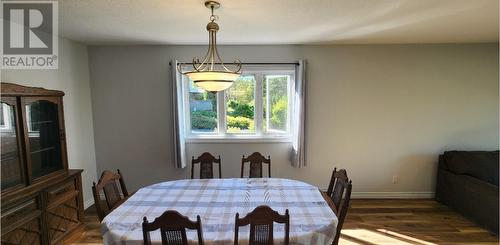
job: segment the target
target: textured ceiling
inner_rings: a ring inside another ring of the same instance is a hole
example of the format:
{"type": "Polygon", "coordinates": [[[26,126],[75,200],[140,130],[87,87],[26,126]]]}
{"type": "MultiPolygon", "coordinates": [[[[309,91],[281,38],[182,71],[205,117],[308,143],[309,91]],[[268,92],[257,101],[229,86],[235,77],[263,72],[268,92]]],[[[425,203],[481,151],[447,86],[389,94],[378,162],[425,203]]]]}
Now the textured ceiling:
{"type": "MultiPolygon", "coordinates": [[[[229,44],[313,44],[336,43],[451,43],[476,42],[498,42],[499,20],[499,0],[300,0],[220,0],[222,8],[216,11],[221,29],[218,34],[218,43],[229,44]]],[[[209,18],[209,10],[204,7],[202,0],[59,0],[60,18],[59,22],[61,35],[70,39],[89,44],[203,44],[207,42],[208,34],[204,28],[209,18]]]]}

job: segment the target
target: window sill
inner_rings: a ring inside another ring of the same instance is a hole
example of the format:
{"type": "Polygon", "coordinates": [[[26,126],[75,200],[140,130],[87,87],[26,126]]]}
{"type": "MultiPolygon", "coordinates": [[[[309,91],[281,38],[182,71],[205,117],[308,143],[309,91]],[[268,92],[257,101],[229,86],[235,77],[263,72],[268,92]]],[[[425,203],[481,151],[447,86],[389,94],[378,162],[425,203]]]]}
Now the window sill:
{"type": "Polygon", "coordinates": [[[248,136],[200,136],[198,137],[190,137],[186,138],[186,143],[290,143],[292,142],[291,138],[287,136],[279,137],[264,137],[254,136],[256,137],[248,136]]]}

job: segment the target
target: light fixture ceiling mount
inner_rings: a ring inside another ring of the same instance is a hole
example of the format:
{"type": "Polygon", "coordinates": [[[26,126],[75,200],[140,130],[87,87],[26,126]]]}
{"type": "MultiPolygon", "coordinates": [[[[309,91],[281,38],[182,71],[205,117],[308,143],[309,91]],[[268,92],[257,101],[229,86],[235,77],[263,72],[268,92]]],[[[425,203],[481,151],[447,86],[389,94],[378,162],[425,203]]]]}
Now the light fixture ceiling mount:
{"type": "Polygon", "coordinates": [[[210,9],[217,9],[221,7],[219,6],[221,6],[219,2],[215,1],[212,1],[208,0],[210,1],[205,1],[205,6],[210,9]]]}
{"type": "Polygon", "coordinates": [[[197,57],[194,57],[192,62],[193,70],[191,71],[184,71],[183,68],[184,63],[179,63],[177,68],[182,75],[187,75],[196,85],[207,91],[216,92],[224,90],[230,87],[233,83],[241,74],[242,65],[240,60],[236,59],[231,65],[233,69],[228,68],[221,58],[217,49],[216,34],[219,29],[219,25],[215,22],[218,20],[218,16],[214,15],[214,10],[220,8],[220,2],[210,0],[205,2],[205,6],[211,10],[210,22],[207,24],[206,28],[209,33],[209,45],[207,53],[201,62],[197,57]]]}

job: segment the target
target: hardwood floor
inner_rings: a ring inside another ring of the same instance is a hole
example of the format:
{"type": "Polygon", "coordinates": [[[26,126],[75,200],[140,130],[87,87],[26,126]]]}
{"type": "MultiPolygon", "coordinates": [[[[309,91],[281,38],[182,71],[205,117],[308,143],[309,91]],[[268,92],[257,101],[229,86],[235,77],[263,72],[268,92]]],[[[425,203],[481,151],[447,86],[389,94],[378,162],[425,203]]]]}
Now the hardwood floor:
{"type": "Polygon", "coordinates": [[[343,227],[341,239],[341,244],[419,244],[426,245],[441,244],[445,245],[458,244],[493,244],[498,245],[498,238],[445,206],[433,200],[359,200],[353,200],[346,221],[343,227]]]}
{"type": "MultiPolygon", "coordinates": [[[[446,207],[432,200],[392,200],[386,199],[372,200],[354,199],[343,228],[340,244],[351,245],[394,245],[399,244],[404,245],[408,244],[429,245],[439,244],[448,245],[472,244],[483,245],[499,245],[498,238],[446,207]]],[[[102,244],[99,222],[95,210],[92,206],[86,211],[85,228],[65,243],[72,244],[102,244]]]]}

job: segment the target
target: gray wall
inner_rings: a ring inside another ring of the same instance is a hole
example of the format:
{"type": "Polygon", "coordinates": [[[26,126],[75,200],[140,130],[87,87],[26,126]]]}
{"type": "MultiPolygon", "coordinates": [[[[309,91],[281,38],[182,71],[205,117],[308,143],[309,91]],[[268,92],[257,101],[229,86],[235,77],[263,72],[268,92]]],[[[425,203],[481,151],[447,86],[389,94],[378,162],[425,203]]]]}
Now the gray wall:
{"type": "Polygon", "coordinates": [[[91,188],[92,181],[96,180],[96,167],[91,104],[87,47],[81,44],[65,39],[59,38],[59,69],[55,70],[1,70],[1,81],[11,82],[23,85],[40,87],[51,89],[61,90],[65,92],[64,98],[63,96],[69,167],[76,169],[83,169],[82,178],[84,191],[83,195],[86,206],[92,204],[93,200],[91,188]]]}
{"type": "MultiPolygon", "coordinates": [[[[461,45],[349,45],[315,46],[226,46],[219,49],[226,59],[240,58],[247,62],[267,62],[296,60],[302,58],[308,60],[307,102],[307,167],[303,169],[291,168],[287,160],[290,147],[288,143],[189,144],[189,157],[208,150],[223,157],[223,177],[238,177],[241,156],[257,150],[272,156],[273,176],[299,179],[325,188],[333,166],[346,168],[354,183],[354,193],[360,197],[418,197],[431,196],[434,191],[438,154],[446,150],[498,150],[498,44],[466,44],[461,45]],[[393,174],[401,179],[396,185],[392,183],[393,174]]],[[[205,46],[90,46],[89,58],[97,165],[98,170],[121,168],[132,190],[159,181],[188,177],[189,169],[174,169],[172,161],[172,148],[171,87],[168,61],[175,59],[188,61],[205,53],[205,46]]]]}

